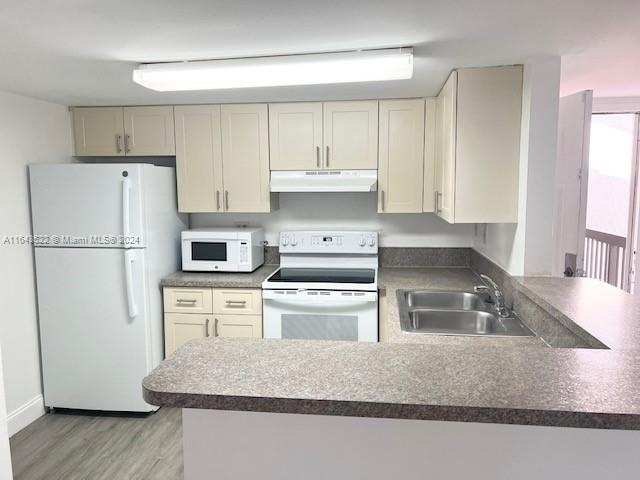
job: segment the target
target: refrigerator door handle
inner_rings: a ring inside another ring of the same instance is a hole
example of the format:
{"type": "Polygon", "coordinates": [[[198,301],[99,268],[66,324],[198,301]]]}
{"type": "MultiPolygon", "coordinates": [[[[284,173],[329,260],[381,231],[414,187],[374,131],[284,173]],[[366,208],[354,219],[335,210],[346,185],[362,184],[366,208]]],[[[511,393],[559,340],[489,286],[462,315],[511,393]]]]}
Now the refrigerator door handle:
{"type": "Polygon", "coordinates": [[[129,317],[132,319],[137,316],[137,306],[135,300],[133,273],[133,264],[135,260],[135,250],[130,249],[124,251],[125,267],[125,277],[128,311],[129,317]]]}
{"type": "MultiPolygon", "coordinates": [[[[122,181],[122,212],[123,232],[123,236],[128,237],[131,235],[130,228],[130,204],[131,182],[129,178],[124,178],[122,181]]],[[[128,238],[124,238],[123,241],[123,245],[125,248],[131,245],[128,238]]]]}

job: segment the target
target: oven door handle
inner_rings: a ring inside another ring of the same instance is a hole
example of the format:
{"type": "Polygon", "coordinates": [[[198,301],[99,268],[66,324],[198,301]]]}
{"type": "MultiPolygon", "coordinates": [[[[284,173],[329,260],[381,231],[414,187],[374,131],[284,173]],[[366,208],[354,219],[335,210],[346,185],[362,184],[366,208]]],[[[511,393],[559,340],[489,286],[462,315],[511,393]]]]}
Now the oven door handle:
{"type": "Polygon", "coordinates": [[[334,296],[330,297],[326,296],[310,296],[306,295],[302,296],[285,295],[276,294],[269,292],[263,290],[263,300],[275,302],[282,304],[287,304],[323,306],[328,306],[328,304],[338,304],[343,305],[348,304],[352,305],[366,303],[373,303],[377,301],[377,294],[373,293],[365,296],[334,296]]]}

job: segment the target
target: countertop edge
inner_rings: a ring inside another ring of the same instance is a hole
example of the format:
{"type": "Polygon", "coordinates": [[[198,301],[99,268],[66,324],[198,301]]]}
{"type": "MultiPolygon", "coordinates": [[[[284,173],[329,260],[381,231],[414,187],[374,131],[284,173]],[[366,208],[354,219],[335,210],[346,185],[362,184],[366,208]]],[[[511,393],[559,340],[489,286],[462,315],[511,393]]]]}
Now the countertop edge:
{"type": "Polygon", "coordinates": [[[540,426],[624,430],[640,430],[640,415],[632,414],[523,409],[511,408],[404,404],[351,401],[238,396],[159,392],[149,389],[143,384],[143,397],[150,404],[163,407],[223,410],[276,413],[339,416],[369,418],[484,423],[532,426],[540,426]]]}
{"type": "Polygon", "coordinates": [[[530,300],[556,319],[561,324],[590,345],[593,349],[605,349],[610,350],[610,347],[603,342],[573,320],[569,316],[547,301],[521,281],[521,277],[513,277],[512,282],[518,292],[522,293],[530,300]]]}

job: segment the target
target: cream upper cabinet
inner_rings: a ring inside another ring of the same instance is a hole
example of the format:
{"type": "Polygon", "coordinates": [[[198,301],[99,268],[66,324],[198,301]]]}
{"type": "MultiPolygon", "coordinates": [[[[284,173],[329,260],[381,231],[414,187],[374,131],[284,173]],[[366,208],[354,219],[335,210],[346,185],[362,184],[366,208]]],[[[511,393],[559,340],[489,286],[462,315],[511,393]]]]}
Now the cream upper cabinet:
{"type": "Polygon", "coordinates": [[[441,217],[452,223],[517,223],[518,181],[520,145],[522,91],[522,66],[508,66],[504,67],[472,68],[460,69],[453,73],[445,85],[437,100],[436,153],[436,190],[440,196],[436,211],[441,217]]]}
{"type": "Polygon", "coordinates": [[[244,105],[203,105],[175,107],[176,156],[179,212],[270,212],[272,206],[269,183],[268,117],[266,104],[248,104],[244,105]]]}
{"type": "Polygon", "coordinates": [[[193,106],[175,106],[176,161],[178,202],[178,209],[182,212],[213,212],[222,211],[222,195],[223,191],[222,176],[222,144],[219,105],[197,105],[193,106]]]}
{"type": "Polygon", "coordinates": [[[269,104],[269,111],[270,170],[312,170],[321,168],[324,160],[322,125],[323,108],[320,102],[313,103],[291,103],[269,104]]]}
{"type": "Polygon", "coordinates": [[[388,213],[421,213],[423,209],[423,160],[425,124],[425,99],[411,99],[409,100],[388,100],[380,101],[379,146],[378,211],[388,213]]]}
{"type": "Polygon", "coordinates": [[[436,148],[436,98],[433,97],[425,99],[425,123],[424,146],[424,162],[423,185],[423,212],[435,212],[435,170],[436,148]]]}
{"type": "Polygon", "coordinates": [[[72,109],[76,156],[169,156],[175,154],[173,106],[144,106],[142,107],[78,107],[72,109]]]}
{"type": "Polygon", "coordinates": [[[125,154],[135,156],[150,156],[155,155],[164,156],[175,155],[174,116],[173,106],[145,106],[143,107],[124,107],[124,138],[125,154]]]}
{"type": "Polygon", "coordinates": [[[324,164],[324,168],[336,170],[373,169],[378,169],[378,101],[353,101],[327,102],[323,104],[324,164]]]}
{"type": "Polygon", "coordinates": [[[267,104],[247,104],[245,105],[223,105],[221,109],[223,176],[224,194],[223,199],[225,212],[271,212],[269,180],[269,150],[268,109],[267,104]]]}
{"type": "Polygon", "coordinates": [[[125,156],[123,113],[122,107],[78,107],[72,109],[75,150],[75,156],[125,156]]]}
{"type": "Polygon", "coordinates": [[[436,123],[435,176],[434,183],[435,193],[435,213],[450,223],[454,223],[454,184],[455,162],[455,149],[457,72],[454,71],[447,80],[436,100],[436,123]]]}

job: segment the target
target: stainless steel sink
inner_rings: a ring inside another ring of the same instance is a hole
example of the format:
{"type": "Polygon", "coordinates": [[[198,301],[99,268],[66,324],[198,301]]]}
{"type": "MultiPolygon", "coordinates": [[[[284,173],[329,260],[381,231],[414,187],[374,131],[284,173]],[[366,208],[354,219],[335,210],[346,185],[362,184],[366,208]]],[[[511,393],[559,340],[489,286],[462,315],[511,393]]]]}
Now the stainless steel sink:
{"type": "Polygon", "coordinates": [[[499,316],[495,310],[493,303],[486,301],[482,296],[475,293],[460,291],[415,290],[398,290],[397,295],[399,303],[401,329],[406,333],[440,335],[497,336],[535,336],[534,332],[529,329],[513,312],[507,317],[499,316]]]}
{"type": "Polygon", "coordinates": [[[449,335],[516,336],[534,336],[533,332],[526,327],[520,320],[514,317],[502,318],[490,312],[465,310],[439,310],[417,309],[411,311],[405,319],[402,329],[407,332],[415,333],[449,335]]]}
{"type": "Polygon", "coordinates": [[[488,303],[483,297],[475,293],[460,291],[415,290],[417,291],[405,291],[405,298],[406,302],[410,308],[449,309],[462,310],[491,311],[493,303],[488,303]]]}

